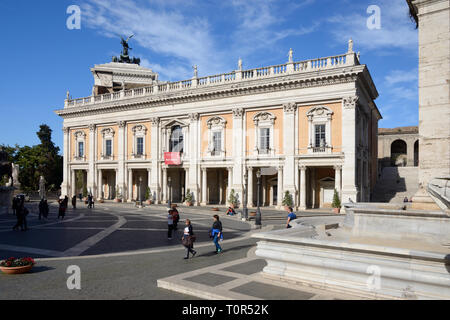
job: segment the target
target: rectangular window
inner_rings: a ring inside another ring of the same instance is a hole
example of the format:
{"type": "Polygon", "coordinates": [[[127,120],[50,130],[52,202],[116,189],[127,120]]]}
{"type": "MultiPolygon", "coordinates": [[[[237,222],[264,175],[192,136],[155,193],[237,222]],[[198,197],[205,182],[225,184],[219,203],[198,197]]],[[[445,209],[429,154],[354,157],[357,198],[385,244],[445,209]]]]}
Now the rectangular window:
{"type": "Polygon", "coordinates": [[[137,155],[143,155],[144,153],[144,138],[142,137],[138,137],[137,140],[137,155]]]}
{"type": "Polygon", "coordinates": [[[270,128],[261,128],[260,131],[260,152],[263,153],[267,153],[269,152],[270,144],[270,128]]]}
{"type": "Polygon", "coordinates": [[[222,147],[222,143],[221,132],[213,132],[213,155],[217,155],[220,154],[222,147]]]}
{"type": "Polygon", "coordinates": [[[84,157],[84,142],[79,142],[78,145],[78,157],[84,157]]]}
{"type": "Polygon", "coordinates": [[[315,147],[325,147],[326,143],[325,128],[325,124],[320,124],[322,125],[315,125],[315,147]]]}
{"type": "Polygon", "coordinates": [[[112,140],[109,140],[109,139],[105,141],[105,155],[107,156],[111,156],[112,154],[112,140]]]}

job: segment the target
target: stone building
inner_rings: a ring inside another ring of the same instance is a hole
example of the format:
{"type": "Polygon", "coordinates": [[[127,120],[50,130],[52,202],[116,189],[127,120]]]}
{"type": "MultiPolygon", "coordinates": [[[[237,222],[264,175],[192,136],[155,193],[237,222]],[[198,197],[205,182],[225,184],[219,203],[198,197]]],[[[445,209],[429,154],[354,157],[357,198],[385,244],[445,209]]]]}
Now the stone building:
{"type": "Polygon", "coordinates": [[[411,13],[417,24],[419,37],[419,146],[420,150],[419,159],[419,184],[421,188],[414,198],[416,208],[427,208],[434,209],[438,208],[427,194],[426,187],[432,178],[450,176],[450,31],[450,0],[407,0],[411,13]]]}
{"type": "Polygon", "coordinates": [[[409,127],[385,128],[379,128],[378,133],[378,154],[379,170],[383,167],[402,166],[412,167],[413,166],[417,167],[419,163],[419,143],[418,126],[407,126],[409,127]]]}
{"type": "Polygon", "coordinates": [[[83,170],[88,189],[97,198],[112,199],[120,197],[129,202],[140,197],[148,187],[156,203],[164,203],[168,201],[182,202],[188,190],[193,194],[195,205],[226,204],[232,188],[243,205],[244,173],[248,173],[248,206],[256,206],[257,192],[257,171],[261,171],[261,205],[281,207],[284,192],[289,191],[297,208],[329,207],[335,187],[345,201],[367,201],[377,176],[377,141],[378,125],[381,115],[374,101],[378,94],[366,65],[361,65],[350,40],[348,52],[330,57],[294,62],[291,53],[288,63],[255,69],[243,70],[241,61],[238,69],[229,73],[198,78],[196,67],[193,78],[176,82],[162,82],[152,70],[134,64],[114,62],[96,66],[91,70],[95,80],[92,97],[74,99],[67,98],[63,109],[55,112],[64,119],[64,179],[61,193],[73,195],[76,183],[76,171],[83,170]]]}

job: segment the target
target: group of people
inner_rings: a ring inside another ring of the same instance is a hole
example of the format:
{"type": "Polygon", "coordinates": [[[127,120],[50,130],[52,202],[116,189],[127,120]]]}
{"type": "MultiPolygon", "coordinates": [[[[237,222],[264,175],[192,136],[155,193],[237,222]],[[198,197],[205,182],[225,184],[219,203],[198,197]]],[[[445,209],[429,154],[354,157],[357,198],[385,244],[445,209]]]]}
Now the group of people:
{"type": "MultiPolygon", "coordinates": [[[[196,237],[194,233],[192,224],[190,219],[185,219],[185,227],[183,231],[182,242],[186,249],[186,254],[184,259],[189,259],[190,253],[194,257],[197,253],[194,249],[194,244],[196,237]]],[[[209,233],[210,238],[213,239],[214,244],[216,249],[215,253],[222,253],[222,248],[218,242],[223,240],[223,235],[222,224],[220,220],[218,215],[213,215],[214,221],[211,229],[209,233]]],[[[175,205],[174,205],[169,208],[167,217],[168,221],[168,239],[172,241],[172,235],[174,230],[177,230],[177,226],[180,219],[180,215],[175,205]]]]}
{"type": "Polygon", "coordinates": [[[26,231],[28,230],[27,226],[27,222],[26,218],[29,213],[28,209],[25,206],[25,198],[22,194],[13,198],[12,208],[13,210],[13,214],[16,215],[17,221],[13,228],[13,230],[18,230],[20,226],[21,231],[26,231]]]}

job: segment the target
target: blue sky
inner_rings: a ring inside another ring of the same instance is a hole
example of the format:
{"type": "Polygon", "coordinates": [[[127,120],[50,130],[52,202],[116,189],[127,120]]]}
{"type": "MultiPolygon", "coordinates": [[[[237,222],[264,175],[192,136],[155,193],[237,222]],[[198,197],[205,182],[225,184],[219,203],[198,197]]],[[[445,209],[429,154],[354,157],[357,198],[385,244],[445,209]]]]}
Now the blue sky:
{"type": "Polygon", "coordinates": [[[192,65],[198,65],[199,76],[229,72],[237,68],[237,60],[242,57],[244,69],[286,63],[289,49],[293,48],[295,61],[346,53],[348,39],[353,38],[355,51],[361,51],[361,63],[367,64],[380,95],[376,102],[384,119],[379,122],[380,127],[418,125],[418,34],[408,16],[406,0],[353,1],[347,0],[131,0],[57,0],[28,1],[20,0],[1,0],[0,5],[0,19],[2,27],[0,58],[3,75],[0,81],[0,144],[33,145],[39,143],[35,133],[43,122],[53,129],[54,142],[62,148],[62,120],[52,111],[62,108],[67,89],[76,98],[90,96],[93,80],[90,69],[95,64],[110,62],[112,56],[120,54],[121,48],[119,35],[136,34],[130,43],[132,56],[141,57],[143,66],[151,68],[160,74],[160,80],[182,80],[192,77],[192,65]],[[67,9],[71,4],[81,7],[81,30],[70,30],[66,27],[67,9]],[[372,4],[381,8],[381,29],[368,30],[366,23],[370,15],[366,10],[372,4]]]}

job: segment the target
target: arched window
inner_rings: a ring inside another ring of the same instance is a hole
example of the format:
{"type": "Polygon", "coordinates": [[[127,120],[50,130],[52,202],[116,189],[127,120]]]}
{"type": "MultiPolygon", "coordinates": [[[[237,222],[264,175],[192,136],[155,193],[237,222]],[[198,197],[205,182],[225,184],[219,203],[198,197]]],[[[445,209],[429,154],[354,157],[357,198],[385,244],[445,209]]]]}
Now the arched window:
{"type": "Polygon", "coordinates": [[[177,125],[172,127],[169,144],[169,151],[172,152],[183,152],[183,148],[184,142],[183,132],[181,126],[177,125]]]}
{"type": "Polygon", "coordinates": [[[396,166],[406,166],[407,160],[407,146],[406,142],[400,139],[394,141],[391,145],[391,165],[396,166]]]}

